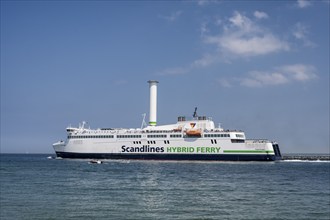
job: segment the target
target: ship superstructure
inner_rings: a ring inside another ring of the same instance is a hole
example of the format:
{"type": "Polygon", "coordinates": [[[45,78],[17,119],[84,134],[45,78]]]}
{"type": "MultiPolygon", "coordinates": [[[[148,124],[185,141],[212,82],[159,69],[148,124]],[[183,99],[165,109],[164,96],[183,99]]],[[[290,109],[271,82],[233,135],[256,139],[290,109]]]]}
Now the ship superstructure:
{"type": "Polygon", "coordinates": [[[93,129],[87,128],[85,121],[78,127],[69,127],[66,129],[67,133],[67,139],[53,144],[57,157],[68,158],[111,159],[172,160],[208,160],[231,161],[272,161],[281,159],[281,154],[277,143],[262,139],[252,140],[246,139],[244,131],[236,130],[226,130],[222,128],[216,128],[213,121],[210,117],[202,116],[197,116],[197,107],[192,118],[180,116],[175,124],[157,126],[157,87],[158,81],[152,80],[149,81],[150,97],[150,102],[149,125],[145,127],[130,129],[107,128],[93,129]]]}

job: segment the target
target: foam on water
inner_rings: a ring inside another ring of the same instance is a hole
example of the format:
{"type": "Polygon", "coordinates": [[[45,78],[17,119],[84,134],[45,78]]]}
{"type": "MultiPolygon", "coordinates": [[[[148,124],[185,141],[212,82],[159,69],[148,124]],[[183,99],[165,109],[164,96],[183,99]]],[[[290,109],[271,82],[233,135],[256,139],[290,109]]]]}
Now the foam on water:
{"type": "Polygon", "coordinates": [[[288,160],[283,160],[280,162],[299,162],[314,163],[330,163],[330,160],[304,160],[292,159],[294,160],[286,159],[288,160]]]}

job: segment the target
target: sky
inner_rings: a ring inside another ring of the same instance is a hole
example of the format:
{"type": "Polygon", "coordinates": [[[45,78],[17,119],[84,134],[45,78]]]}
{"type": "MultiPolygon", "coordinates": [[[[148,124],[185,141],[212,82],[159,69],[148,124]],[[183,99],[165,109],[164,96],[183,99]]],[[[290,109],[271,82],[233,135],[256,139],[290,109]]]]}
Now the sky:
{"type": "Polygon", "coordinates": [[[148,80],[159,80],[157,125],[176,123],[177,116],[193,114],[194,108],[198,106],[198,114],[212,117],[216,124],[226,129],[236,129],[245,131],[247,138],[260,138],[278,142],[282,153],[329,153],[329,0],[309,1],[217,1],[209,0],[191,1],[2,1],[1,9],[1,153],[53,153],[52,144],[66,138],[65,128],[70,125],[75,126],[85,120],[91,128],[113,127],[118,128],[141,128],[142,114],[149,113],[149,93],[148,80]]]}

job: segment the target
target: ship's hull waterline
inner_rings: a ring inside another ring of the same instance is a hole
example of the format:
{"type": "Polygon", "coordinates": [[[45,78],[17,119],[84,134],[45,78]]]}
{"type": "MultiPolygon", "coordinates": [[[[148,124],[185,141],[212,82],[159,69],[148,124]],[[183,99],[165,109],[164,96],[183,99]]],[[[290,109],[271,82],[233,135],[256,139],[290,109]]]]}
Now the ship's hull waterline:
{"type": "Polygon", "coordinates": [[[205,154],[201,155],[197,154],[136,154],[124,154],[102,153],[83,153],[61,152],[56,152],[57,157],[61,158],[80,159],[101,159],[124,160],[153,160],[176,161],[274,161],[279,159],[275,155],[259,154],[244,154],[246,155],[230,154],[223,155],[205,154]]]}

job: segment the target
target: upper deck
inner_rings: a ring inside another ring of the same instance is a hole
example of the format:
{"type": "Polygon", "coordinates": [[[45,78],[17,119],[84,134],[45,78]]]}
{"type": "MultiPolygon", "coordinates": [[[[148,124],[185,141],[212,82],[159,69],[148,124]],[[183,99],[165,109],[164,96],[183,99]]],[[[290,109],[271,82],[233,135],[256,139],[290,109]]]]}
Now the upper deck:
{"type": "MultiPolygon", "coordinates": [[[[207,129],[203,129],[198,128],[192,129],[184,129],[184,125],[181,129],[168,129],[170,125],[165,125],[166,127],[162,126],[156,127],[153,129],[148,129],[148,127],[144,129],[135,129],[113,128],[107,128],[93,129],[81,127],[75,128],[71,127],[67,128],[68,139],[105,138],[138,139],[143,139],[141,138],[152,139],[157,139],[162,138],[164,139],[171,138],[226,138],[239,139],[244,140],[245,136],[244,132],[239,130],[225,130],[221,128],[207,129]],[[200,131],[200,135],[188,135],[190,130],[200,131]],[[158,127],[167,128],[167,129],[161,129],[158,127]]],[[[175,128],[178,128],[177,123],[175,128]]],[[[191,127],[190,122],[189,125],[191,127]]]]}

